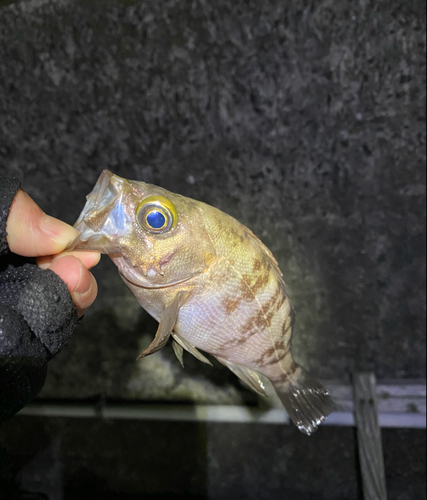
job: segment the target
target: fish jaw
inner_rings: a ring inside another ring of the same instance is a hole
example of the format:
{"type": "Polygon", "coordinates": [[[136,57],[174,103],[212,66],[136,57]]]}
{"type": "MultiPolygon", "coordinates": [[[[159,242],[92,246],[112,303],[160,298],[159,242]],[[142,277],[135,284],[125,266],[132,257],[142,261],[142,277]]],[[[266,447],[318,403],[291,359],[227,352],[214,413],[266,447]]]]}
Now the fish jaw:
{"type": "Polygon", "coordinates": [[[99,252],[103,254],[110,254],[120,252],[118,241],[120,237],[124,236],[131,222],[123,209],[122,199],[123,187],[126,180],[119,177],[113,174],[108,170],[104,170],[98,180],[92,191],[87,197],[86,203],[77,221],[74,226],[80,233],[66,248],[67,251],[76,250],[99,252]]]}

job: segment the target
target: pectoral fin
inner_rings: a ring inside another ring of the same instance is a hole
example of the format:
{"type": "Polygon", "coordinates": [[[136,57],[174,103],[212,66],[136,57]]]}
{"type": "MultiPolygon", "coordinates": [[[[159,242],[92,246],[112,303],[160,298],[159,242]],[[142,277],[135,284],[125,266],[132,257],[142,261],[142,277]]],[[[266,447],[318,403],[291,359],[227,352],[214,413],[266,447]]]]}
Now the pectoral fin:
{"type": "Polygon", "coordinates": [[[184,363],[183,356],[184,350],[182,346],[175,341],[173,341],[172,344],[174,352],[180,363],[183,368],[184,368],[184,363]]]}
{"type": "Polygon", "coordinates": [[[168,341],[177,320],[179,309],[184,302],[187,296],[186,292],[179,292],[176,296],[172,303],[166,307],[163,315],[159,323],[159,326],[154,339],[150,346],[138,356],[138,359],[148,356],[160,350],[168,341]]]}
{"type": "MultiPolygon", "coordinates": [[[[172,333],[173,337],[179,346],[186,350],[195,357],[202,362],[206,364],[212,365],[210,361],[196,349],[196,348],[183,338],[174,332],[172,333]]],[[[181,360],[175,350],[175,352],[181,363],[181,360]]]]}
{"type": "Polygon", "coordinates": [[[263,396],[267,397],[265,386],[260,377],[255,371],[237,364],[233,363],[221,358],[217,357],[220,362],[227,367],[248,386],[257,393],[263,396]]]}

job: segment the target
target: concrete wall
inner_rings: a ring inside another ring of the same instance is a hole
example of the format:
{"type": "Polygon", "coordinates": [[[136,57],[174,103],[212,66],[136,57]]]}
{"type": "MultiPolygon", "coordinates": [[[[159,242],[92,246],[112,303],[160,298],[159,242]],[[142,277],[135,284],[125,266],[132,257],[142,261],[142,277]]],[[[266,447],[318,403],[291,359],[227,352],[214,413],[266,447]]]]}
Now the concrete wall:
{"type": "MultiPolygon", "coordinates": [[[[276,0],[161,1],[30,0],[19,3],[0,1],[0,172],[20,175],[24,186],[44,210],[71,223],[76,219],[90,190],[104,167],[124,177],[140,179],[215,205],[245,223],[273,250],[285,276],[297,314],[294,348],[295,358],[320,378],[346,380],[351,369],[373,369],[380,378],[425,378],[425,4],[420,1],[349,1],[276,0]]],[[[254,399],[225,369],[204,367],[189,358],[184,373],[169,348],[139,363],[134,362],[138,351],[149,343],[156,327],[122,285],[115,268],[105,258],[96,272],[100,287],[99,299],[75,336],[73,344],[52,362],[43,397],[78,398],[106,392],[107,397],[237,403],[254,399]]]]}

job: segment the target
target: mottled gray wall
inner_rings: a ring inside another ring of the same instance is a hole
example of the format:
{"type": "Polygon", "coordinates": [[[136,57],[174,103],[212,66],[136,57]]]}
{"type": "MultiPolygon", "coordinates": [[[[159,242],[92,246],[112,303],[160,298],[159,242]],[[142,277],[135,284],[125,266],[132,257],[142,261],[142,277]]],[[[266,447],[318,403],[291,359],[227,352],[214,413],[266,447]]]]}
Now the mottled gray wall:
{"type": "MultiPolygon", "coordinates": [[[[323,379],[346,379],[352,368],[374,369],[380,378],[425,377],[425,4],[417,0],[281,0],[158,1],[31,0],[20,3],[0,0],[0,172],[21,176],[26,189],[47,212],[72,223],[103,167],[124,176],[144,180],[207,202],[225,210],[253,229],[275,253],[284,272],[298,316],[294,346],[297,359],[323,379]]],[[[50,500],[114,499],[305,500],[359,500],[354,433],[351,429],[322,428],[310,441],[295,429],[284,426],[102,421],[17,418],[0,431],[0,491],[9,494],[21,489],[48,493],[50,500]]],[[[100,286],[100,296],[67,349],[50,364],[50,374],[42,396],[84,398],[104,392],[107,397],[204,401],[226,403],[254,399],[226,369],[211,369],[188,357],[183,371],[169,348],[136,364],[136,353],[150,342],[156,326],[132,299],[107,258],[95,270],[100,286]]],[[[414,500],[425,493],[425,431],[384,431],[384,447],[390,500],[414,500]]]]}
{"type": "MultiPolygon", "coordinates": [[[[425,7],[418,1],[231,1],[44,1],[40,0],[5,6],[0,10],[0,169],[21,176],[28,191],[47,212],[73,223],[101,170],[107,168],[122,176],[147,181],[215,205],[250,227],[275,253],[285,276],[298,317],[294,345],[296,358],[323,379],[345,379],[352,368],[374,369],[380,378],[425,377],[425,7]]],[[[78,397],[104,391],[111,396],[185,398],[199,400],[238,401],[237,388],[196,364],[185,375],[168,350],[135,365],[135,355],[156,329],[121,285],[114,268],[106,261],[99,267],[100,297],[72,345],[52,367],[45,395],[78,397]],[[201,381],[209,384],[207,397],[201,381]]]]}

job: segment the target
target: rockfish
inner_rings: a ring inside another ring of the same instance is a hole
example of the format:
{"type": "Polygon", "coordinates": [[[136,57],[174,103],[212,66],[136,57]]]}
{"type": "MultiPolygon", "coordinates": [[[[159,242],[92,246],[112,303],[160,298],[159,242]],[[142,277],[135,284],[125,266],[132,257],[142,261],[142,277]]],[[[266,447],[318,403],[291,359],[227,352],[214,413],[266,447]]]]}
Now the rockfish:
{"type": "Polygon", "coordinates": [[[104,170],[88,199],[75,226],[81,234],[68,248],[75,250],[96,251],[109,255],[118,268],[121,277],[142,307],[160,323],[153,342],[139,357],[144,357],[160,350],[172,336],[175,353],[182,364],[184,349],[203,362],[210,363],[200,349],[216,358],[259,394],[267,395],[260,373],[271,381],[291,419],[301,431],[311,434],[333,409],[333,403],[325,388],[294,362],[290,349],[293,324],[293,312],[277,262],[268,248],[246,227],[230,216],[211,206],[143,182],[126,180],[104,170]]]}

